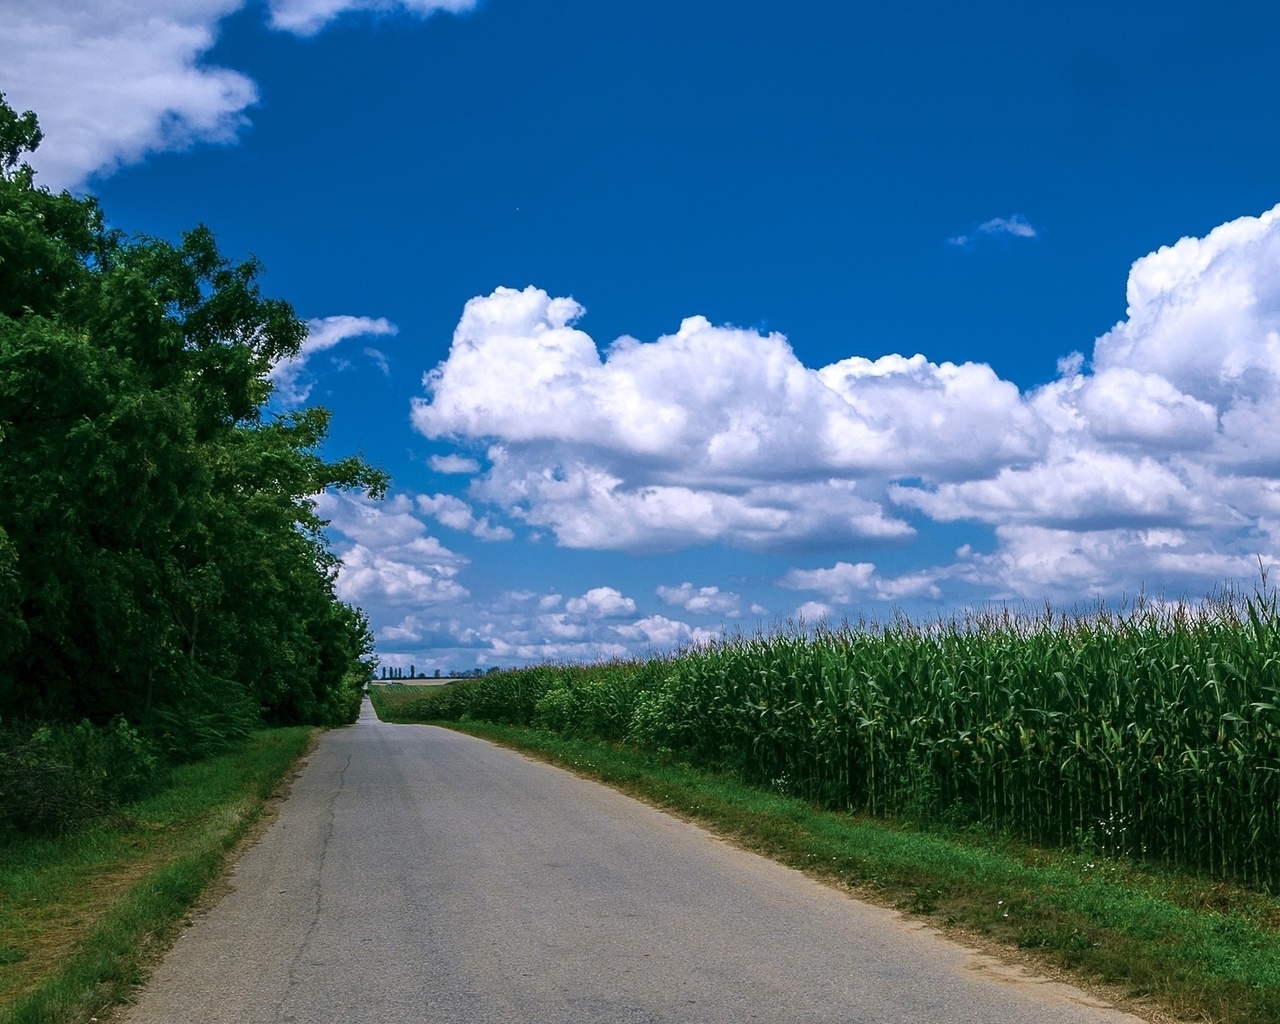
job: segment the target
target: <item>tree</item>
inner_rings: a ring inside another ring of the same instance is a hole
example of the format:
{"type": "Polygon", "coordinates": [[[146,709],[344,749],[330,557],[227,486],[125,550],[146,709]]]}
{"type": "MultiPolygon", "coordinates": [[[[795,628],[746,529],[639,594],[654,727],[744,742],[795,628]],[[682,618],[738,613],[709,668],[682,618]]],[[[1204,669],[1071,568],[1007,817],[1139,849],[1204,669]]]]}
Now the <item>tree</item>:
{"type": "Polygon", "coordinates": [[[16,114],[0,96],[0,479],[0,714],[104,722],[116,716],[150,722],[175,745],[193,722],[205,722],[211,741],[257,722],[337,722],[357,714],[359,689],[372,672],[371,640],[363,614],[338,602],[333,587],[337,563],[327,548],[312,496],[329,487],[384,490],[386,477],[356,457],[327,461],[319,455],[330,417],[322,408],[267,416],[271,365],[298,352],[306,328],[286,302],[261,296],[257,261],[228,261],[203,226],[186,233],[179,244],[107,230],[96,201],[38,187],[22,156],[41,141],[34,114],[16,114]]]}

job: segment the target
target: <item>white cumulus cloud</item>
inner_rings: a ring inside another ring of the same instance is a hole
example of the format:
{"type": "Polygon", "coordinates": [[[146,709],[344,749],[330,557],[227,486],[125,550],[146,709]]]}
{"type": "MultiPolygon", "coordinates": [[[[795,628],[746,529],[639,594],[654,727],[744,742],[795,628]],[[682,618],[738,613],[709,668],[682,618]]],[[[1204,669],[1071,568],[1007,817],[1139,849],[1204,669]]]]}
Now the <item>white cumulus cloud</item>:
{"type": "Polygon", "coordinates": [[[643,617],[632,624],[615,626],[613,631],[633,643],[641,643],[655,650],[669,651],[683,645],[698,645],[714,642],[718,637],[718,633],[659,615],[643,617]]]}
{"type": "Polygon", "coordinates": [[[963,248],[969,247],[981,236],[1005,236],[1018,239],[1033,239],[1039,237],[1039,230],[1022,215],[1014,214],[1009,217],[996,217],[981,223],[972,232],[952,237],[947,241],[952,245],[963,248]]]}
{"type": "Polygon", "coordinates": [[[479,473],[480,465],[477,460],[456,454],[442,455],[432,455],[429,460],[429,466],[433,471],[444,474],[470,474],[479,473]]]}
{"type": "Polygon", "coordinates": [[[764,549],[811,539],[824,543],[909,537],[914,530],[899,518],[887,516],[882,505],[858,496],[855,481],[828,480],[808,482],[764,483],[737,491],[708,486],[645,484],[621,476],[622,470],[582,461],[542,461],[537,453],[491,449],[492,469],[475,483],[475,494],[535,526],[550,528],[561,545],[572,548],[642,550],[669,550],[721,541],[745,548],[764,549]]]}
{"type": "Polygon", "coordinates": [[[268,0],[270,22],[273,27],[304,36],[314,35],[341,15],[359,12],[403,12],[423,17],[439,12],[461,13],[474,9],[479,0],[268,0]]]}
{"type": "Polygon", "coordinates": [[[1065,604],[1124,595],[1132,596],[1140,590],[1174,599],[1197,599],[1220,581],[1256,579],[1259,566],[1257,554],[1231,550],[1198,532],[1166,528],[1085,530],[1055,529],[1033,525],[998,526],[999,545],[992,554],[969,554],[949,572],[996,598],[1021,598],[1035,603],[1047,599],[1065,604]]]}
{"type": "Polygon", "coordinates": [[[943,484],[932,490],[915,487],[892,487],[891,493],[901,504],[915,506],[937,521],[974,520],[995,524],[1021,522],[1089,529],[1102,525],[1125,523],[1159,524],[1195,522],[1219,511],[1172,459],[1166,462],[1149,456],[1134,457],[1098,449],[1064,446],[1045,461],[1025,468],[1004,468],[992,479],[943,484]]]}
{"type": "Polygon", "coordinates": [[[664,604],[680,607],[686,611],[697,614],[722,614],[732,618],[741,617],[741,597],[737,594],[721,590],[715,586],[694,587],[691,582],[685,582],[676,587],[660,586],[655,591],[664,604]]]}
{"type": "Polygon", "coordinates": [[[818,592],[833,604],[847,606],[864,599],[880,601],[895,601],[907,598],[923,597],[936,598],[941,595],[936,572],[922,571],[888,579],[877,573],[875,565],[869,562],[850,563],[838,560],[832,567],[808,570],[793,568],[777,583],[788,589],[818,592]]]}
{"type": "Polygon", "coordinates": [[[437,539],[429,535],[425,524],[415,514],[409,498],[400,494],[379,505],[360,496],[325,492],[317,496],[317,512],[330,522],[329,530],[339,536],[334,548],[342,562],[337,581],[337,594],[344,600],[380,612],[393,608],[419,608],[462,600],[470,595],[455,578],[469,560],[445,548],[437,539]]]}
{"type": "Polygon", "coordinates": [[[1129,274],[1127,318],[1096,340],[1088,374],[1080,357],[1062,360],[1060,379],[1023,397],[1023,405],[1045,426],[1050,439],[1037,459],[1009,463],[984,479],[889,485],[891,499],[940,521],[975,520],[996,526],[997,549],[987,558],[968,562],[961,575],[1001,592],[1025,596],[1115,593],[1144,586],[1194,590],[1256,573],[1259,558],[1274,558],[1280,477],[1280,209],[1244,218],[1216,227],[1205,238],[1185,238],[1136,261],[1129,274]]]}
{"type": "Polygon", "coordinates": [[[612,587],[602,586],[588,590],[582,597],[573,598],[564,603],[566,611],[575,615],[581,615],[597,618],[618,617],[635,614],[637,607],[635,601],[612,587]]]}
{"type": "Polygon", "coordinates": [[[793,614],[794,619],[813,625],[831,620],[835,615],[835,610],[826,603],[818,601],[806,601],[797,607],[793,614]]]}
{"type": "Polygon", "coordinates": [[[888,356],[875,361],[854,357],[815,372],[801,364],[783,336],[713,325],[701,316],[685,319],[677,332],[648,344],[623,336],[601,353],[592,338],[572,325],[585,313],[579,303],[529,287],[520,292],[506,287],[467,303],[448,358],[424,378],[429,397],[414,403],[414,424],[426,437],[489,437],[512,448],[566,444],[664,484],[782,480],[804,475],[918,472],[922,465],[947,473],[986,464],[993,458],[1023,458],[1037,451],[1041,440],[1036,419],[1020,406],[1018,389],[981,364],[932,364],[923,357],[888,356]]]}
{"type": "Polygon", "coordinates": [[[273,398],[277,406],[291,408],[306,402],[314,382],[307,371],[309,361],[317,354],[333,348],[348,338],[397,334],[399,329],[387,319],[345,315],[338,315],[307,320],[308,332],[297,356],[283,360],[273,367],[268,375],[275,387],[273,398]]]}
{"type": "Polygon", "coordinates": [[[712,325],[702,317],[687,318],[676,333],[649,343],[621,337],[603,352],[575,323],[584,313],[579,303],[532,288],[502,289],[468,302],[448,357],[424,378],[428,396],[414,403],[413,423],[425,436],[490,442],[491,470],[476,483],[476,494],[534,525],[549,528],[565,546],[644,550],[717,542],[750,548],[910,537],[914,530],[881,502],[884,478],[905,475],[944,478],[987,475],[1011,460],[1027,460],[1042,451],[1048,433],[1013,385],[998,378],[987,365],[931,363],[922,357],[851,358],[815,371],[802,365],[783,336],[712,325]]]}
{"type": "Polygon", "coordinates": [[[513,539],[514,534],[509,528],[499,525],[493,526],[486,515],[477,519],[471,506],[455,496],[444,494],[437,494],[432,496],[420,495],[416,498],[416,505],[423,512],[451,529],[467,532],[484,541],[504,541],[513,539]]]}
{"type": "MultiPolygon", "coordinates": [[[[222,20],[246,6],[246,0],[6,0],[0,7],[0,90],[17,110],[34,109],[46,137],[30,161],[42,184],[55,189],[79,189],[94,175],[106,175],[155,153],[186,149],[197,143],[232,143],[248,123],[247,111],[260,99],[257,84],[241,71],[208,63],[205,58],[216,42],[222,20]]],[[[423,16],[439,11],[459,13],[475,8],[476,0],[270,0],[268,10],[272,26],[301,35],[313,35],[338,16],[351,11],[401,11],[423,16]]]]}
{"type": "Polygon", "coordinates": [[[179,4],[158,0],[123,0],[106,4],[92,0],[8,0],[0,10],[0,88],[15,109],[35,109],[46,137],[30,161],[40,174],[39,182],[54,189],[79,187],[92,173],[108,173],[157,151],[183,149],[198,141],[232,142],[246,122],[244,111],[258,100],[255,82],[235,70],[205,64],[201,58],[214,45],[220,20],[240,8],[245,0],[192,0],[179,4]]]}
{"type": "MultiPolygon", "coordinates": [[[[582,305],[535,289],[498,289],[467,303],[447,358],[428,373],[411,415],[426,437],[488,446],[488,469],[473,480],[471,494],[571,547],[644,551],[720,543],[774,553],[814,547],[858,552],[873,544],[909,545],[933,523],[976,522],[992,527],[990,550],[887,579],[856,558],[786,576],[787,585],[812,590],[833,606],[857,600],[934,599],[963,586],[1000,594],[1033,594],[1059,572],[1057,594],[1077,584],[1090,590],[1207,586],[1273,552],[1280,533],[1280,209],[1239,219],[1136,260],[1129,277],[1127,318],[1097,339],[1090,360],[1077,351],[1059,359],[1057,380],[1025,393],[984,364],[937,362],[918,354],[846,358],[816,369],[803,365],[783,337],[686,318],[676,332],[646,343],[626,336],[602,347],[581,328],[582,305]]],[[[1036,229],[1024,219],[1005,217],[976,230],[1030,238],[1036,229]]],[[[676,608],[696,597],[691,584],[658,595],[676,608]]],[[[707,595],[707,607],[726,615],[733,601],[707,595]]]]}

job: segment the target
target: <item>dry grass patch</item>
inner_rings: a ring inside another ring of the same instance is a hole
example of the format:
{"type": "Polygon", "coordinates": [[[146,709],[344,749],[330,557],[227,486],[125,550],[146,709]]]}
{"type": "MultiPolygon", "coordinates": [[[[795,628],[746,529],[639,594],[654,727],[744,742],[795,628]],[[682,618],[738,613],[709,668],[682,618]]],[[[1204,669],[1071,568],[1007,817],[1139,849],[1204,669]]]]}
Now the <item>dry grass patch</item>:
{"type": "Polygon", "coordinates": [[[146,851],[141,858],[113,865],[84,864],[56,873],[58,877],[41,880],[40,895],[29,896],[19,903],[0,893],[0,903],[6,906],[3,925],[0,929],[0,948],[13,951],[14,960],[0,971],[0,1005],[9,1004],[30,993],[43,981],[54,973],[76,947],[87,939],[109,910],[124,898],[138,882],[166,862],[162,854],[146,851]]]}

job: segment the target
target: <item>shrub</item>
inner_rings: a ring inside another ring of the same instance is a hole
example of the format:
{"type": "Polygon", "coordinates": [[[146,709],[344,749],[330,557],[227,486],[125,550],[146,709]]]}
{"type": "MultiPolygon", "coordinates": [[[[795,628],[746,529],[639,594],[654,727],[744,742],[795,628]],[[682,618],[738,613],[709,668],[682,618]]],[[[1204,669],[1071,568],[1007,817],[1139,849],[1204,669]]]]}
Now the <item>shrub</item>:
{"type": "Polygon", "coordinates": [[[0,732],[0,830],[28,834],[57,834],[73,830],[84,821],[111,813],[124,801],[140,795],[154,784],[161,765],[154,746],[120,717],[103,728],[84,721],[74,726],[44,724],[25,732],[11,728],[0,732]]]}

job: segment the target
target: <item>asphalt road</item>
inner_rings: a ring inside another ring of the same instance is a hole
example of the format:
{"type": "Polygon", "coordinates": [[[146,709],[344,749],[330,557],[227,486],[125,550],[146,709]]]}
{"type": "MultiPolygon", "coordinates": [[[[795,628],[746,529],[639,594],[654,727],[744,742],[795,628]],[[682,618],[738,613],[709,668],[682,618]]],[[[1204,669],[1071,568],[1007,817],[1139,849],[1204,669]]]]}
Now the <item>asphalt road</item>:
{"type": "Polygon", "coordinates": [[[358,725],[326,734],[266,835],[241,858],[230,881],[234,890],[186,930],[124,1019],[132,1024],[303,1022],[307,1024],[419,1024],[776,1022],[1070,1024],[1136,1021],[1059,984],[1023,977],[882,909],[870,907],[613,791],[476,739],[429,727],[384,725],[367,705],[358,725]]]}

